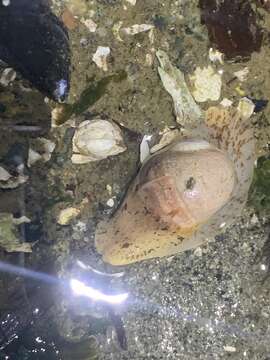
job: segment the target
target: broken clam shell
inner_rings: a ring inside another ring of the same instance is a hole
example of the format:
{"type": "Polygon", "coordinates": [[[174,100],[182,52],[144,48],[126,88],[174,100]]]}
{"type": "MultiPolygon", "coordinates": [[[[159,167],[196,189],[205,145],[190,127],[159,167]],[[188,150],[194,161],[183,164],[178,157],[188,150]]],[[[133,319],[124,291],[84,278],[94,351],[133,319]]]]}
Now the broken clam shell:
{"type": "Polygon", "coordinates": [[[73,163],[78,164],[83,164],[88,162],[101,160],[113,155],[116,155],[126,150],[122,137],[121,131],[119,127],[115,124],[107,120],[96,119],[91,121],[87,120],[81,123],[78,128],[77,128],[73,138],[73,154],[71,159],[73,163]]]}

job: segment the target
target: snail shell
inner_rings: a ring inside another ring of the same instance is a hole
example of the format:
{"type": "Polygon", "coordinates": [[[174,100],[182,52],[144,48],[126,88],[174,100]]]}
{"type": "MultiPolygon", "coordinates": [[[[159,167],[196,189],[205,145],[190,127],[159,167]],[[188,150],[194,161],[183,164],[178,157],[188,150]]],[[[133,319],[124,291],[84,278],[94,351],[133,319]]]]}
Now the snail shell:
{"type": "Polygon", "coordinates": [[[204,122],[191,132],[194,137],[181,139],[151,156],[146,160],[128,192],[121,206],[112,218],[99,224],[96,231],[95,240],[97,250],[102,254],[105,261],[115,265],[122,265],[146,259],[171,255],[198,246],[218,233],[224,224],[229,224],[239,215],[246,201],[249,187],[251,183],[254,163],[254,142],[251,127],[247,124],[247,119],[243,119],[237,109],[228,109],[213,107],[207,111],[204,122]]]}

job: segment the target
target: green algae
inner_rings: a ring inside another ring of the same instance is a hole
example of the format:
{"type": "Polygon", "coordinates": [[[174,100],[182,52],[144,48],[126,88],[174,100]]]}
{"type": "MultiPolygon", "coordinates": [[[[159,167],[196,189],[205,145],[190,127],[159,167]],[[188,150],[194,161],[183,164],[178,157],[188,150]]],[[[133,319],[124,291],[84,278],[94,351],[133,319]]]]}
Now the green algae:
{"type": "Polygon", "coordinates": [[[121,71],[117,73],[103,78],[96,83],[93,77],[89,79],[90,84],[81,94],[78,101],[72,104],[63,104],[62,107],[63,111],[57,120],[57,125],[61,125],[67,121],[72,115],[79,115],[86,111],[90,107],[96,103],[106,92],[108,85],[112,82],[118,83],[122,81],[128,77],[125,71],[121,71]]]}
{"type": "Polygon", "coordinates": [[[257,212],[265,215],[270,213],[270,158],[265,156],[259,158],[255,169],[254,174],[253,182],[251,187],[249,201],[250,205],[254,207],[257,212]]]}

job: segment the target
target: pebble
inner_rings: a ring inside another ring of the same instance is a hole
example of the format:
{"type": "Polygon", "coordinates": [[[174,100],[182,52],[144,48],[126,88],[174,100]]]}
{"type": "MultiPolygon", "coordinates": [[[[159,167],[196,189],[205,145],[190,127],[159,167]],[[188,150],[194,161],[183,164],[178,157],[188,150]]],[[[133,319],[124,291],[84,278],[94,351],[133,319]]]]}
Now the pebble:
{"type": "Polygon", "coordinates": [[[107,59],[110,54],[110,49],[109,47],[99,46],[98,47],[95,53],[92,58],[96,65],[104,71],[108,71],[108,68],[107,59]]]}

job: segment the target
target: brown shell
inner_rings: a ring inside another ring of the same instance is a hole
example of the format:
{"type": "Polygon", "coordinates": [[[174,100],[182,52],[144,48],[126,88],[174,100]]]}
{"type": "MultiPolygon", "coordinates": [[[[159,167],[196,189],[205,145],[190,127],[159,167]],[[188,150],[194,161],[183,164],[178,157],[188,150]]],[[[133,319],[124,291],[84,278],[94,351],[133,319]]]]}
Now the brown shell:
{"type": "Polygon", "coordinates": [[[217,234],[223,226],[231,224],[240,213],[245,204],[252,177],[255,158],[255,144],[252,130],[249,119],[242,119],[239,112],[235,109],[227,109],[220,107],[212,107],[206,113],[205,121],[192,130],[193,139],[189,140],[185,138],[155,154],[146,160],[133,184],[130,188],[122,205],[111,219],[100,223],[97,228],[95,238],[96,248],[103,256],[103,260],[114,265],[122,265],[151,258],[172,255],[198,246],[217,234]],[[199,190],[200,196],[195,196],[195,189],[199,190]]]}
{"type": "MultiPolygon", "coordinates": [[[[198,245],[198,239],[190,242],[190,236],[194,234],[200,225],[206,221],[230,199],[234,187],[235,179],[234,167],[226,154],[208,144],[208,148],[192,151],[186,151],[177,143],[149,158],[141,170],[120,209],[105,227],[100,225],[96,234],[96,244],[98,251],[102,253],[104,260],[112,264],[121,265],[148,258],[166,256],[198,245]]],[[[192,141],[188,146],[193,148],[192,141]]]]}

